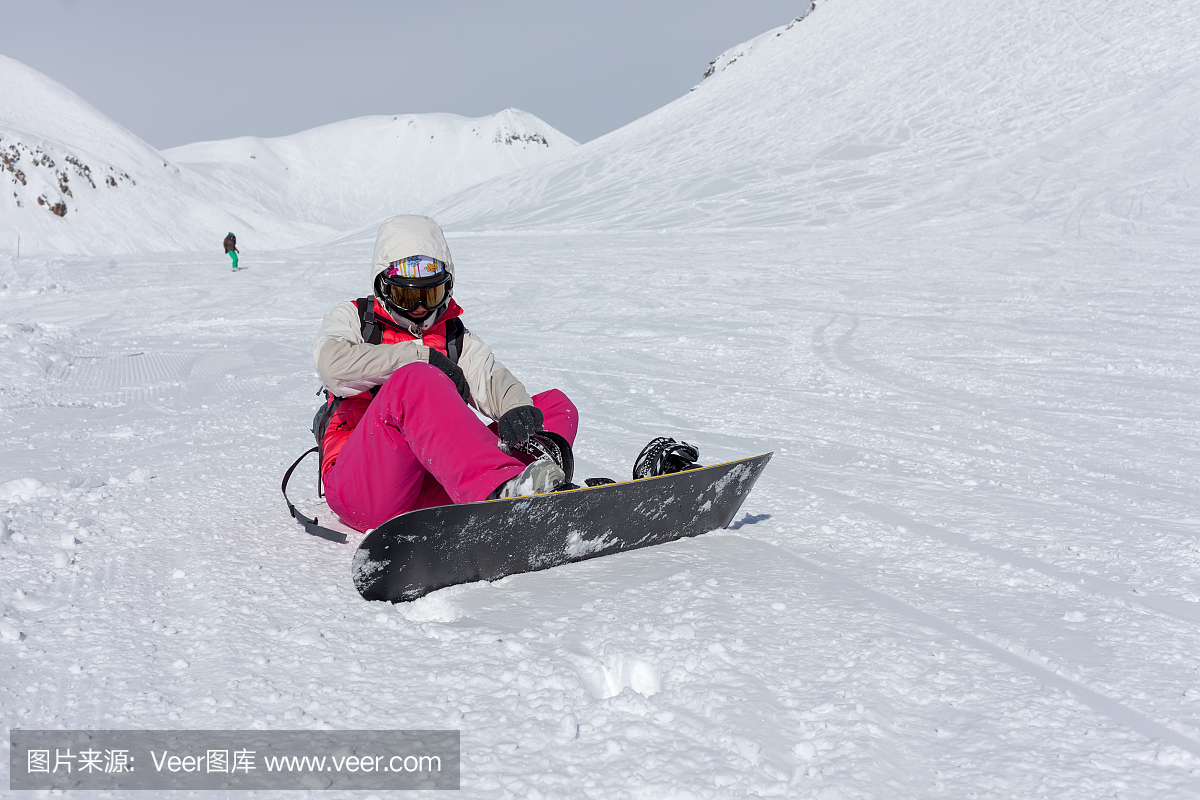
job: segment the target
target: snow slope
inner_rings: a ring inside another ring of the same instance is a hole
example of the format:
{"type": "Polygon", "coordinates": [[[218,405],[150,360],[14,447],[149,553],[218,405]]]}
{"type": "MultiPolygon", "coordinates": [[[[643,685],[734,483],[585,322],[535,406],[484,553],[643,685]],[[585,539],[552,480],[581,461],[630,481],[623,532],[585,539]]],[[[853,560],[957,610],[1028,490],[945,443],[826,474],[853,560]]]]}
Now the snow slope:
{"type": "MultiPolygon", "coordinates": [[[[942,4],[839,0],[758,45],[675,104],[605,138],[456,198],[451,241],[467,323],[534,392],[558,386],[580,406],[577,474],[623,476],[646,440],[665,433],[698,445],[705,463],[772,449],[776,455],[730,531],[542,572],[453,589],[401,606],[362,603],[349,582],[352,548],[307,536],[287,515],[278,490],[282,470],[307,447],[316,385],[309,348],[326,309],[363,291],[371,237],[249,255],[247,272],[231,274],[219,254],[0,259],[0,723],[19,728],[282,729],[461,729],[464,797],[703,798],[1194,798],[1200,795],[1200,288],[1192,67],[1196,8],[1187,3],[942,4]],[[808,98],[796,69],[824,94],[801,115],[776,100],[808,98]],[[871,126],[903,119],[910,135],[890,141],[871,126]]],[[[328,521],[307,467],[295,476],[293,500],[328,521]]]]}
{"type": "Polygon", "coordinates": [[[164,151],[165,156],[259,200],[284,216],[327,226],[343,231],[374,223],[394,214],[423,211],[435,199],[498,175],[554,158],[579,144],[532,115],[510,108],[484,118],[467,118],[449,114],[378,116],[349,120],[274,139],[246,137],[224,141],[198,143],[164,151]]]}
{"type": "Polygon", "coordinates": [[[980,2],[833,0],[802,19],[732,50],[714,62],[714,74],[675,102],[554,162],[500,178],[439,204],[436,217],[463,229],[624,229],[860,225],[906,225],[933,219],[997,216],[1000,223],[1045,224],[1081,235],[1101,235],[1112,229],[1190,225],[1200,207],[1200,149],[1195,145],[1200,93],[1200,5],[1142,0],[1119,7],[1092,0],[1010,6],[980,2]]]}
{"type": "MultiPolygon", "coordinates": [[[[324,310],[361,290],[370,247],[320,247],[260,256],[234,275],[215,259],[134,256],[3,262],[0,496],[3,641],[0,646],[0,717],[7,728],[461,728],[465,797],[689,797],[1194,797],[1200,774],[1200,545],[1200,422],[1193,378],[1200,369],[1200,300],[1192,247],[1091,244],[1037,248],[993,235],[958,242],[816,234],[652,233],[452,236],[467,321],[533,391],[561,387],[580,405],[579,474],[623,476],[647,440],[666,433],[699,445],[705,463],[772,449],[777,454],[731,531],[489,584],[441,591],[405,607],[362,603],[350,583],[351,548],[307,536],[288,516],[278,489],[282,470],[312,442],[307,427],[317,400],[309,348],[324,310]],[[645,269],[649,291],[630,294],[609,279],[613,263],[645,269]],[[773,269],[731,276],[727,265],[748,260],[773,269]],[[737,306],[740,324],[713,327],[737,306]]],[[[292,498],[326,520],[309,465],[297,472],[292,498]]]]}

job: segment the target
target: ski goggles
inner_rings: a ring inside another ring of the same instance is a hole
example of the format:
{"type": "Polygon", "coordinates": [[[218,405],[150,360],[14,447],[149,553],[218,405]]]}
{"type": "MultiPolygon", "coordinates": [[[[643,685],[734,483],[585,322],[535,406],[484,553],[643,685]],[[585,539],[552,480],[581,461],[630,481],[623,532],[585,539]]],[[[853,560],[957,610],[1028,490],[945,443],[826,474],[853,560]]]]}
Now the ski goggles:
{"type": "Polygon", "coordinates": [[[401,310],[413,311],[421,304],[432,311],[443,303],[453,285],[453,276],[442,262],[423,256],[415,256],[392,262],[380,276],[380,294],[401,310]]]}
{"type": "Polygon", "coordinates": [[[385,281],[382,287],[383,293],[392,304],[404,311],[413,311],[420,305],[424,305],[428,309],[432,310],[440,306],[447,296],[450,283],[450,277],[447,273],[446,281],[432,286],[418,287],[396,286],[385,281]]]}

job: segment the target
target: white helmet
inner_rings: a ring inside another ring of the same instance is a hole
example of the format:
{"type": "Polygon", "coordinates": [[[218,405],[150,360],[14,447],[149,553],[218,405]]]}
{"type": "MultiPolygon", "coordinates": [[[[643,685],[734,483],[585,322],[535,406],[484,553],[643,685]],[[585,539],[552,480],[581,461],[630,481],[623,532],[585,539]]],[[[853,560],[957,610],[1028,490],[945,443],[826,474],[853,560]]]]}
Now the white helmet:
{"type": "Polygon", "coordinates": [[[371,272],[373,291],[395,322],[418,336],[436,324],[449,304],[454,282],[453,262],[441,228],[429,217],[410,215],[393,216],[383,223],[377,236],[371,272]]]}

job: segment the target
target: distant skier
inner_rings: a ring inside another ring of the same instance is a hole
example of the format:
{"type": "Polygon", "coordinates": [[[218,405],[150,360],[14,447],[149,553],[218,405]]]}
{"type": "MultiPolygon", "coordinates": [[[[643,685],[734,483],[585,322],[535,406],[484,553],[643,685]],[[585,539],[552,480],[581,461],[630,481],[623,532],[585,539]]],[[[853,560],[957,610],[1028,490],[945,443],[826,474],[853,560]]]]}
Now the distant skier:
{"type": "Polygon", "coordinates": [[[313,352],[317,370],[329,398],[314,427],[321,445],[321,469],[330,508],[355,529],[366,531],[403,512],[432,506],[543,493],[564,485],[578,424],[578,410],[566,395],[554,388],[531,397],[523,384],[495,359],[488,345],[461,324],[462,309],[452,298],[454,267],[442,230],[433,219],[420,216],[395,216],[385,221],[378,232],[370,273],[372,296],[339,304],[325,315],[313,352]],[[494,421],[489,428],[471,409],[494,421]]]}
{"type": "Polygon", "coordinates": [[[225,252],[232,258],[232,271],[238,271],[238,251],[236,247],[236,237],[232,232],[228,232],[223,242],[225,252]]]}

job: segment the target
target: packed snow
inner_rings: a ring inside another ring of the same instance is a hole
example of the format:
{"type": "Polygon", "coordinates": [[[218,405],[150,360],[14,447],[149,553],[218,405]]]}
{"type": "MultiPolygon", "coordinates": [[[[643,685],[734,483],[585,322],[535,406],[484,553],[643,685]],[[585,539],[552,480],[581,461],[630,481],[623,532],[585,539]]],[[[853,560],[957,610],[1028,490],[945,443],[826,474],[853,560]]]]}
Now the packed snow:
{"type": "MultiPolygon", "coordinates": [[[[284,468],[309,445],[317,384],[309,351],[324,311],[365,291],[374,229],[365,224],[333,241],[289,249],[247,248],[238,274],[218,252],[3,256],[0,266],[0,717],[8,728],[267,729],[461,729],[463,794],[472,797],[947,797],[1200,797],[1200,320],[1197,54],[1200,7],[1183,1],[1028,5],[841,0],[772,33],[678,101],[611,135],[428,206],[447,222],[466,322],[534,392],[559,387],[580,407],[575,475],[625,478],[643,444],[663,434],[697,445],[705,464],[773,450],[772,461],[730,529],[656,547],[449,590],[398,606],[361,601],[349,578],[354,549],[307,535],[287,515],[278,486],[284,468]]],[[[304,511],[332,522],[306,465],[290,491],[304,511]]]]}

